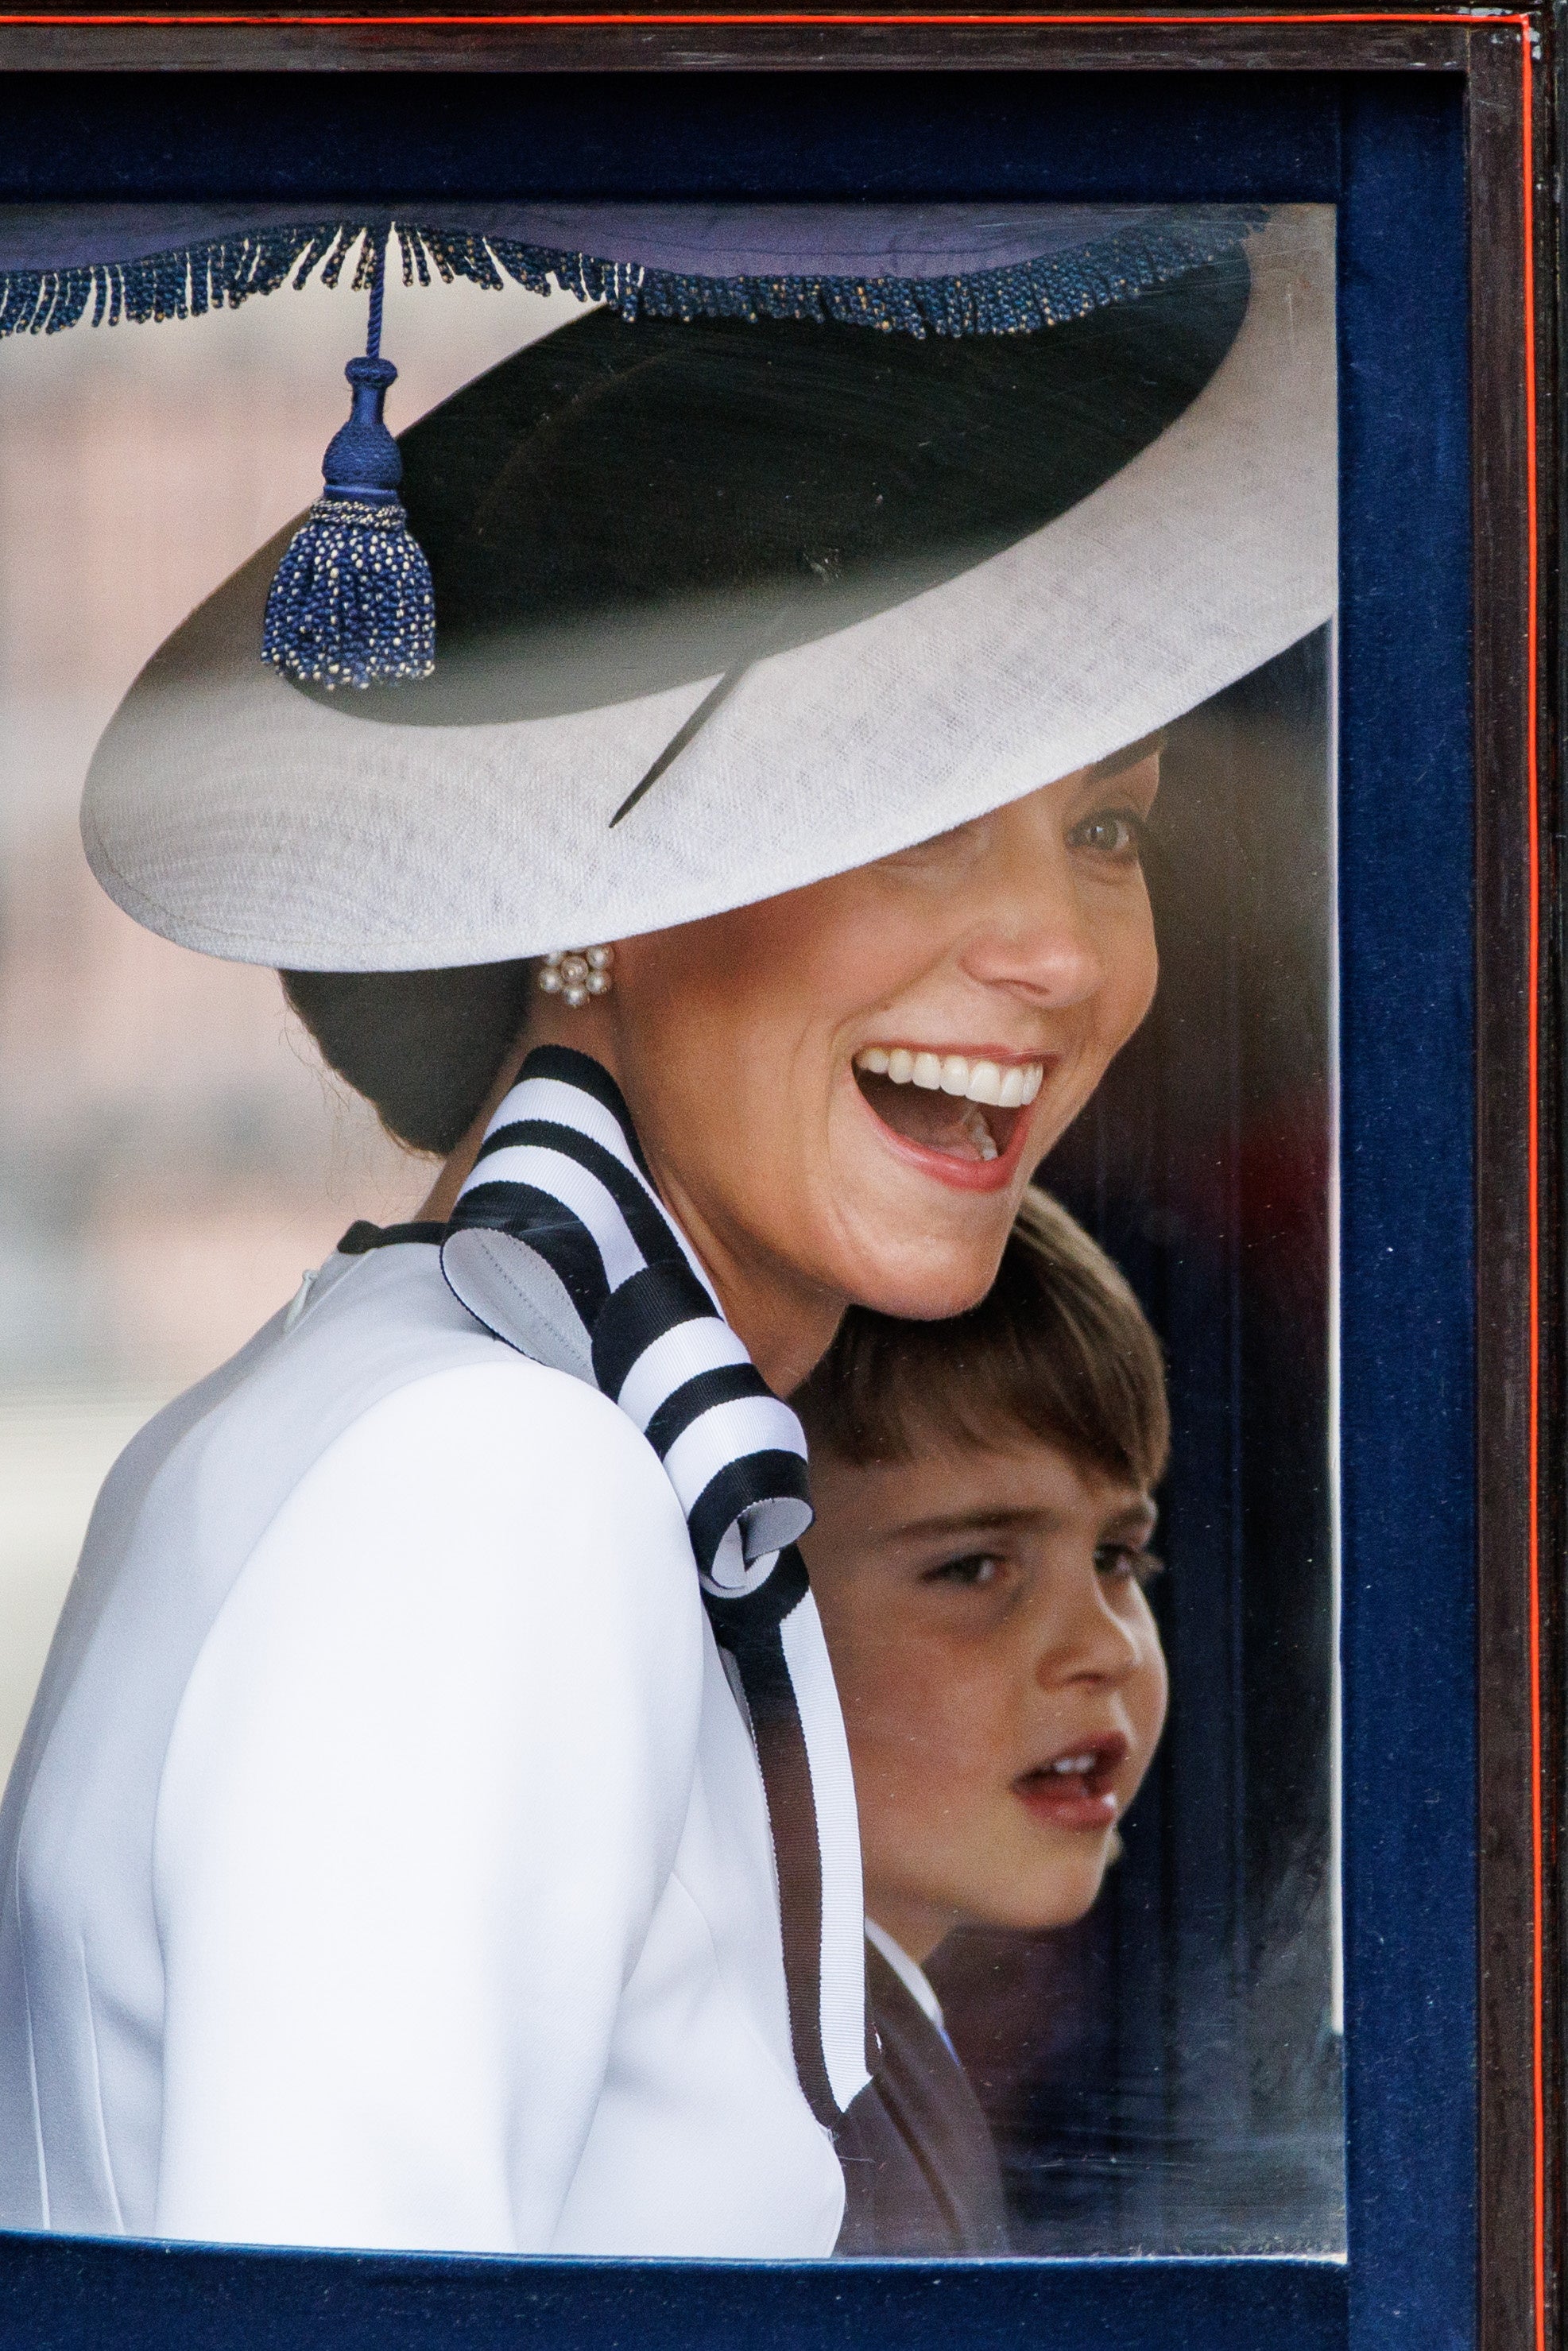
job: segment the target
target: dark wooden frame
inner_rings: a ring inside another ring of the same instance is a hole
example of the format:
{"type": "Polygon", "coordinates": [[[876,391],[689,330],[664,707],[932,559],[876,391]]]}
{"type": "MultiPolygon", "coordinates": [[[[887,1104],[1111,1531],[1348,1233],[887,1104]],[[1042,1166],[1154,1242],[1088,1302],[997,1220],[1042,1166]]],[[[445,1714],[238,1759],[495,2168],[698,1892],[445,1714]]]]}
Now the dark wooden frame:
{"type": "Polygon", "coordinates": [[[1478,1376],[1479,1876],[1479,2119],[1481,2351],[1522,2351],[1560,2339],[1563,2205],[1563,1896],[1557,1861],[1564,1789],[1564,1413],[1568,1364],[1563,1212],[1561,803],[1557,714],[1568,699],[1568,657],[1556,653],[1556,385],[1568,356],[1557,328],[1558,235],[1549,198],[1555,147],[1551,17],[1437,12],[1296,16],[1255,14],[809,16],[563,17],[267,16],[0,14],[0,71],[630,71],[974,69],[1452,72],[1466,77],[1470,243],[1477,839],[1478,1376]]]}

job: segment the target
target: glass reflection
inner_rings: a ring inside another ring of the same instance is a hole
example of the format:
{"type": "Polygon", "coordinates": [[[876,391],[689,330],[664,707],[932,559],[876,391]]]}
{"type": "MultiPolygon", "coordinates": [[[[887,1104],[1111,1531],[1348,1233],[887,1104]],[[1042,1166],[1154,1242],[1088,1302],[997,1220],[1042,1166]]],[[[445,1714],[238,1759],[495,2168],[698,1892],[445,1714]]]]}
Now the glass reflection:
{"type": "MultiPolygon", "coordinates": [[[[1051,1917],[1016,1907],[1017,1884],[936,1888],[941,1937],[889,1894],[885,1939],[929,1975],[997,2145],[1008,2241],[1022,2252],[1340,2250],[1343,2175],[1330,1833],[1333,1533],[1328,1440],[1332,893],[1325,643],[1293,653],[1173,731],[1149,862],[1164,970],[1154,1016],[1041,1175],[1130,1279],[1166,1351],[1174,1437],[1156,1547],[1171,1569],[1147,1600],[1171,1667],[1171,1719],[1103,1886],[1077,1885],[1051,1917]]],[[[5,716],[0,950],[0,1599],[5,1632],[0,1749],[13,1750],[94,1491],[115,1452],[152,1409],[238,1344],[359,1213],[392,1223],[413,1209],[428,1179],[320,1070],[264,973],[198,962],[134,929],[90,885],[75,842],[76,796],[92,739],[143,658],[182,612],[312,489],[345,328],[329,298],[306,295],[280,319],[246,314],[121,338],[0,347],[0,699],[5,716]]],[[[399,332],[411,411],[523,340],[528,297],[454,293],[399,332]]],[[[1133,1559],[1145,1547],[1141,1499],[1159,1477],[1149,1455],[1112,1506],[1068,1458],[1064,1516],[1133,1559]]],[[[974,1550],[949,1550],[932,1567],[946,1605],[992,1590],[974,1550]]],[[[932,1519],[986,1472],[969,1454],[935,1461],[932,1519]]],[[[1158,1734],[1151,1718],[1113,1767],[1133,1789],[1158,1734]]],[[[824,1485],[821,1575],[831,1621],[831,1475],[824,1485]]],[[[1097,1750],[1072,1802],[1095,1803],[1109,1755],[1097,1750]]]]}

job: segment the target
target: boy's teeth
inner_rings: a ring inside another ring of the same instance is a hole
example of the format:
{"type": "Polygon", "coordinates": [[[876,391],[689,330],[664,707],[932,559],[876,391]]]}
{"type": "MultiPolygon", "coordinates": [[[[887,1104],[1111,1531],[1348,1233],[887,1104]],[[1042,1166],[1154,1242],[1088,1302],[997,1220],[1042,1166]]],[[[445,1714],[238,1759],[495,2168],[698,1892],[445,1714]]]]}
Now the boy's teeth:
{"type": "Polygon", "coordinates": [[[977,1103],[1013,1109],[1029,1106],[1038,1095],[1044,1075],[1041,1062],[1008,1065],[1005,1071],[995,1061],[956,1054],[938,1055],[935,1051],[871,1046],[857,1052],[854,1065],[869,1074],[886,1077],[896,1085],[913,1083],[926,1091],[937,1091],[977,1103]]]}

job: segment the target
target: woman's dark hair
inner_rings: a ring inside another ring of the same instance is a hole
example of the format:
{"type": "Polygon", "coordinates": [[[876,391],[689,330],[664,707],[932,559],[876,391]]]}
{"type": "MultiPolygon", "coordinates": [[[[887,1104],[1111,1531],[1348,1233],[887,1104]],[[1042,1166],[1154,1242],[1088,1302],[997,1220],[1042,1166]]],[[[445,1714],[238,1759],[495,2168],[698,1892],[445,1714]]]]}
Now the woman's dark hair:
{"type": "Polygon", "coordinates": [[[309,1032],[328,1066],[373,1105],[384,1128],[396,1140],[416,1150],[445,1156],[468,1130],[525,1019],[533,963],[522,960],[411,972],[347,973],[282,971],[279,975],[287,1000],[309,1032]]]}
{"type": "Polygon", "coordinates": [[[992,1289],[975,1309],[950,1320],[906,1322],[859,1307],[850,1308],[827,1354],[792,1398],[811,1447],[854,1466],[910,1458],[930,1436],[981,1446],[1032,1435],[1114,1479],[1150,1490],[1165,1471],[1169,1442],[1168,1406],[1160,1346],[1130,1287],[1112,1260],[1058,1203],[1033,1188],[1024,1197],[992,1289]]]}

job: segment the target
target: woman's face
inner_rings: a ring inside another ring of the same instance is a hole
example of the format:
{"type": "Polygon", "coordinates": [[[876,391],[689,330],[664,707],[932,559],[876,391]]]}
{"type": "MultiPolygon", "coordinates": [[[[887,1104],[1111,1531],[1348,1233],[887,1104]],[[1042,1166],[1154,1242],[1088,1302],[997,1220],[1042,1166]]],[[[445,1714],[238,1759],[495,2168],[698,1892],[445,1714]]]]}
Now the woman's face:
{"type": "Polygon", "coordinates": [[[775,1386],[803,1377],[848,1301],[916,1319],[953,1315],[976,1302],[990,1285],[1025,1185],[1144,1016],[1155,987],[1156,956],[1139,845],[1159,779],[1156,753],[1073,775],[915,848],[747,908],[617,943],[614,991],[578,1017],[552,1007],[552,1029],[603,1057],[621,1082],[656,1179],[775,1386]],[[794,1350],[757,1325],[792,1320],[815,1331],[794,1350]]]}

